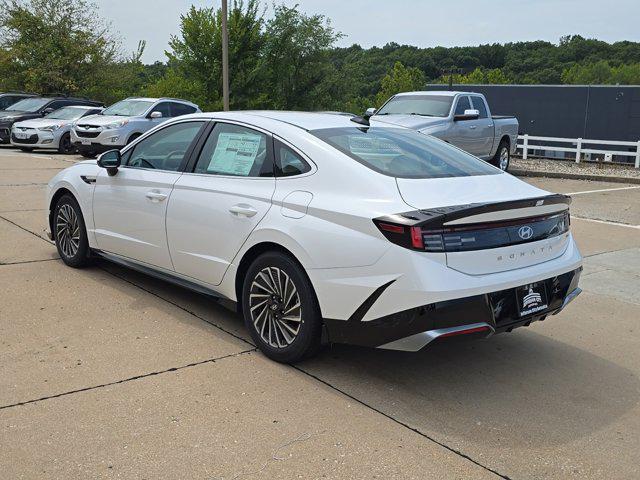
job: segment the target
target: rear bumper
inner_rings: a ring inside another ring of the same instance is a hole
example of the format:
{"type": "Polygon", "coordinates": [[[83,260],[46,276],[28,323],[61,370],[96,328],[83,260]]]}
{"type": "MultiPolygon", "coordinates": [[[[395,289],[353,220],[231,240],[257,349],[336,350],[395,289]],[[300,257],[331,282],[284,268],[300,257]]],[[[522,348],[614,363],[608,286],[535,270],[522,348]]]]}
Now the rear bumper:
{"type": "Polygon", "coordinates": [[[572,271],[544,280],[548,297],[548,308],[534,314],[522,317],[518,313],[516,294],[516,287],[479,295],[438,302],[409,309],[373,320],[364,322],[359,318],[352,318],[346,321],[326,319],[325,322],[331,342],[407,351],[418,351],[437,339],[456,335],[469,334],[485,337],[543,320],[548,316],[557,314],[582,292],[578,286],[582,266],[572,271]]]}

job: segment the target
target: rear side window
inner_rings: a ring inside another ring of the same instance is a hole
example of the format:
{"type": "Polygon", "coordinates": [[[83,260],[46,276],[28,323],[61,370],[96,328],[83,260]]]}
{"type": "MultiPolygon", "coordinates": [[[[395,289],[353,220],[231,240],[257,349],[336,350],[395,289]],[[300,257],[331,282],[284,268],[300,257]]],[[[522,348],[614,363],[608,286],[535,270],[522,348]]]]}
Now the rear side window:
{"type": "Polygon", "coordinates": [[[298,175],[309,172],[311,169],[310,165],[297,153],[294,150],[278,141],[276,141],[276,150],[275,154],[276,162],[276,176],[281,177],[285,177],[298,175]]]}
{"type": "Polygon", "coordinates": [[[336,128],[315,130],[310,133],[359,162],[375,171],[390,176],[404,178],[433,178],[456,177],[501,174],[500,170],[492,167],[480,159],[435,138],[407,129],[376,127],[342,127],[336,128]]]}
{"type": "Polygon", "coordinates": [[[468,110],[472,108],[468,97],[466,96],[461,96],[458,100],[455,112],[455,115],[464,115],[466,109],[467,110],[468,110]]]}
{"type": "Polygon", "coordinates": [[[273,177],[273,158],[269,146],[272,138],[261,132],[239,125],[223,123],[216,123],[200,154],[193,173],[217,175],[247,177],[273,177]]]}
{"type": "Polygon", "coordinates": [[[185,104],[177,103],[172,103],[171,108],[172,112],[172,116],[174,117],[195,113],[197,109],[193,107],[185,104]]]}
{"type": "Polygon", "coordinates": [[[479,110],[479,118],[487,118],[488,116],[487,110],[485,104],[485,103],[481,97],[477,96],[472,96],[473,105],[475,109],[479,110]]]}

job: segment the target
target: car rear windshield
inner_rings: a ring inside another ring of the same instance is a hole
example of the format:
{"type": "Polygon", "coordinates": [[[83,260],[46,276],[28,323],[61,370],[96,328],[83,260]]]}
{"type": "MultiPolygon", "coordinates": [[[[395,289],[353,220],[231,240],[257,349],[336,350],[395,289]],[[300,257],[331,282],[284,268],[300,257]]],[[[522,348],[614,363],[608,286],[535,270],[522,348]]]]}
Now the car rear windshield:
{"type": "Polygon", "coordinates": [[[102,112],[103,115],[124,116],[136,116],[141,115],[149,109],[153,105],[154,101],[140,100],[123,100],[109,107],[102,112]]]}
{"type": "Polygon", "coordinates": [[[31,112],[36,112],[52,100],[45,98],[30,98],[19,101],[6,110],[13,111],[31,112]]]}
{"type": "Polygon", "coordinates": [[[440,117],[447,117],[451,109],[453,98],[452,96],[434,95],[400,95],[391,99],[382,107],[378,110],[377,115],[409,114],[425,116],[440,117]]]}
{"type": "Polygon", "coordinates": [[[357,161],[378,172],[390,176],[404,178],[438,178],[472,176],[498,174],[502,172],[483,161],[438,139],[407,129],[376,127],[342,127],[316,130],[309,132],[357,161]]]}

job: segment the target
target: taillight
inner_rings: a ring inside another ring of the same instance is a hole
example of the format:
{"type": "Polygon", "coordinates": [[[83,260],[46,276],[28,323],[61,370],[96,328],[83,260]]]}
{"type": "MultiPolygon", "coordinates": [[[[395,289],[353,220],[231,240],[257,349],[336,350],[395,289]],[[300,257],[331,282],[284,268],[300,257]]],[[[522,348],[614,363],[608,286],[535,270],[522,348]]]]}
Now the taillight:
{"type": "Polygon", "coordinates": [[[389,217],[373,220],[377,227],[386,238],[396,244],[409,249],[431,252],[454,252],[478,250],[496,248],[537,241],[561,235],[568,232],[570,223],[569,212],[523,219],[514,219],[497,222],[444,226],[432,228],[415,225],[410,225],[389,221],[389,217]]]}

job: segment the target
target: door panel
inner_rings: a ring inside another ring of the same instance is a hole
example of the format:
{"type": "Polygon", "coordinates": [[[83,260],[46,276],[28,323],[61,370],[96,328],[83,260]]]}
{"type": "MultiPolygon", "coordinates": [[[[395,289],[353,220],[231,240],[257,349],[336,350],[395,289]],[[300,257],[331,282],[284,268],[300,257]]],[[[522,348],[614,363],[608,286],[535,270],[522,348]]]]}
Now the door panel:
{"type": "Polygon", "coordinates": [[[477,152],[474,152],[475,155],[482,158],[488,158],[492,152],[495,132],[493,119],[488,115],[488,111],[484,99],[478,96],[471,96],[471,100],[474,108],[480,112],[479,120],[475,120],[476,124],[477,152]]]}
{"type": "Polygon", "coordinates": [[[105,170],[101,171],[96,180],[94,191],[93,210],[96,237],[99,249],[169,270],[174,270],[168,250],[165,224],[167,207],[174,183],[180,178],[182,169],[200,133],[205,125],[205,121],[185,121],[171,124],[146,138],[124,153],[122,158],[125,165],[120,168],[115,176],[109,176],[105,170]]]}
{"type": "Polygon", "coordinates": [[[272,137],[268,134],[240,125],[218,122],[206,142],[194,167],[194,173],[185,173],[175,184],[167,212],[167,234],[169,247],[176,272],[213,285],[220,284],[229,265],[250,234],[270,209],[275,186],[272,137]]]}
{"type": "Polygon", "coordinates": [[[104,169],[97,176],[94,193],[94,219],[96,240],[100,249],[169,270],[173,269],[168,250],[165,227],[165,219],[168,200],[174,184],[182,173],[158,171],[125,167],[120,169],[117,175],[110,177],[104,169]]]}
{"type": "Polygon", "coordinates": [[[266,214],[271,206],[271,199],[275,189],[275,178],[232,178],[209,175],[185,174],[175,184],[167,214],[167,235],[172,257],[176,272],[213,285],[219,285],[229,265],[251,232],[266,214]]]}

